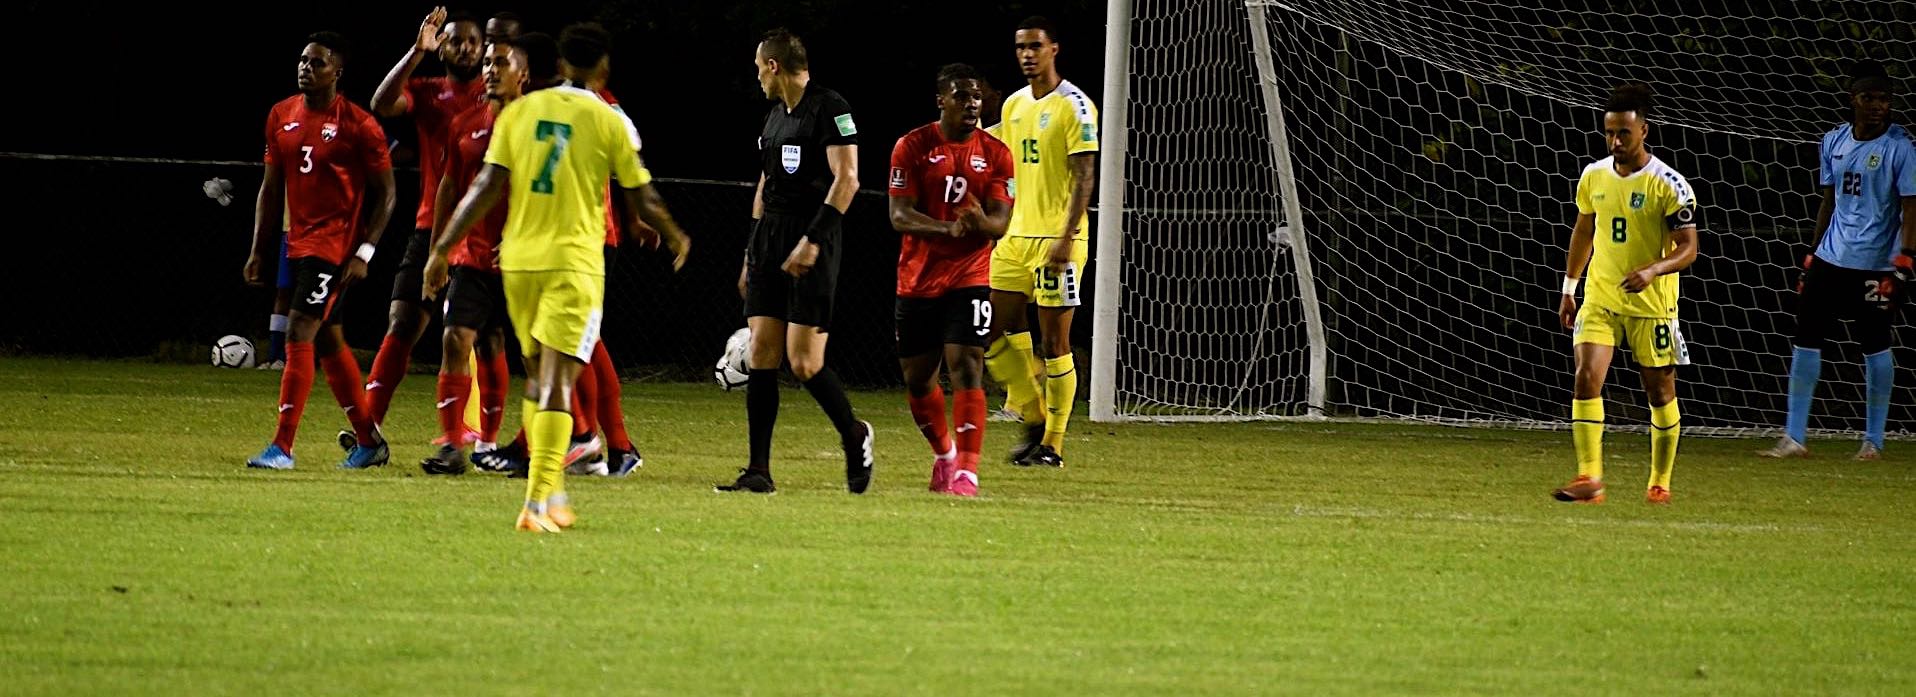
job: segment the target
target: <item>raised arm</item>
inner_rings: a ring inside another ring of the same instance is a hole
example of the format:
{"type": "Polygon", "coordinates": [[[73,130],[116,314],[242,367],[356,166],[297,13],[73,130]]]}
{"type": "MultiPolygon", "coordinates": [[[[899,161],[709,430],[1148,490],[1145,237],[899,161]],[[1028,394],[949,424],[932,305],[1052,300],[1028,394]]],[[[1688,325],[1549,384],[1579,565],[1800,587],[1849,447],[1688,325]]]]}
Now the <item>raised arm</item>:
{"type": "Polygon", "coordinates": [[[410,106],[405,95],[405,85],[426,55],[436,52],[442,39],[442,30],[447,14],[446,8],[442,6],[433,9],[421,23],[414,45],[387,74],[374,93],[370,105],[372,111],[382,117],[393,117],[407,112],[410,106]]]}

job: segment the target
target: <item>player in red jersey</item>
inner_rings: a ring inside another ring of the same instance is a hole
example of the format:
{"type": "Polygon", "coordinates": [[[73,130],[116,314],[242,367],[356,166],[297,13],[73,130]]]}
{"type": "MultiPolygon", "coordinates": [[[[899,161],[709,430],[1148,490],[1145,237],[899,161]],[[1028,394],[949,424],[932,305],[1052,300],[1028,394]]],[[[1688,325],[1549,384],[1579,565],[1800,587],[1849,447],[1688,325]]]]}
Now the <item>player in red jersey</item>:
{"type": "Polygon", "coordinates": [[[282,100],[270,111],[265,128],[264,178],[257,200],[253,247],[243,272],[247,283],[261,284],[263,266],[281,224],[283,207],[290,211],[289,260],[295,282],[287,360],[282,376],[277,431],[272,443],[246,463],[253,468],[292,469],[295,434],[312,382],[316,349],[331,388],[353,427],[354,442],[341,466],[355,469],[385,464],[389,450],[367,408],[359,368],[343,337],[336,308],[339,296],[366,274],[366,268],[394,206],[394,184],[384,132],[370,113],[338,94],[337,83],[346,54],[344,38],[329,31],[311,35],[299,58],[297,82],[301,94],[282,100]]]}
{"type": "MultiPolygon", "coordinates": [[[[623,420],[621,383],[604,339],[597,344],[587,371],[582,373],[577,393],[588,409],[595,412],[595,425],[604,433],[604,444],[608,452],[607,463],[590,465],[584,473],[616,476],[626,476],[643,465],[642,455],[631,439],[623,420]],[[585,385],[586,380],[594,381],[593,385],[585,385]]],[[[625,235],[620,226],[620,198],[613,196],[610,186],[608,192],[605,268],[609,279],[616,264],[620,242],[625,235]]],[[[643,150],[636,127],[607,86],[610,74],[608,69],[587,86],[625,119],[634,150],[643,150]]],[[[637,220],[634,237],[656,248],[660,234],[637,220]]]]}
{"type": "MultiPolygon", "coordinates": [[[[481,406],[481,430],[477,437],[479,450],[492,451],[501,424],[509,383],[505,352],[506,309],[502,282],[495,253],[507,215],[507,203],[502,202],[453,248],[449,257],[451,280],[445,295],[443,358],[437,389],[437,409],[443,442],[438,452],[420,463],[427,474],[464,474],[469,468],[463,447],[468,444],[464,418],[473,380],[467,373],[468,359],[477,347],[481,406]]],[[[496,115],[523,93],[528,79],[526,54],[509,37],[497,37],[487,45],[481,71],[489,101],[452,119],[445,168],[437,191],[432,231],[435,240],[443,229],[462,194],[481,171],[496,115]]]]}
{"type": "Polygon", "coordinates": [[[452,118],[485,103],[485,88],[479,77],[483,37],[480,21],[460,14],[449,17],[444,7],[437,7],[422,21],[414,45],[388,73],[373,96],[371,107],[381,118],[411,113],[417,130],[421,193],[414,228],[395,274],[389,310],[389,329],[375,358],[366,388],[375,422],[383,423],[393,394],[406,373],[413,348],[429,323],[430,305],[422,300],[422,271],[430,246],[435,202],[448,145],[449,126],[452,118]],[[428,53],[436,53],[447,74],[440,77],[413,77],[414,72],[428,53]]]}
{"type": "Polygon", "coordinates": [[[994,241],[1005,234],[1012,207],[1013,162],[1008,146],[976,126],[985,91],[983,78],[969,65],[951,64],[941,69],[936,80],[940,120],[908,132],[893,148],[889,181],[890,219],[901,238],[897,287],[896,342],[913,417],[934,451],[930,491],[975,497],[978,487],[976,469],[987,419],[983,386],[985,340],[991,329],[989,266],[994,241]],[[956,445],[947,430],[944,395],[937,380],[942,362],[956,391],[954,409],[956,445]]]}

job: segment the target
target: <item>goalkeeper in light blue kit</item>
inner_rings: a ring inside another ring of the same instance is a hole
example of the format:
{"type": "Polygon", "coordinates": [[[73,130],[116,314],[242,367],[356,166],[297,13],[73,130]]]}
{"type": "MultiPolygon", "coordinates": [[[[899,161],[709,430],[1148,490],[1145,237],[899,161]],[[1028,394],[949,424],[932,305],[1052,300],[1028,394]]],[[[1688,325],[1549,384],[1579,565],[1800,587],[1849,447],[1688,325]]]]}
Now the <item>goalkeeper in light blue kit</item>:
{"type": "Polygon", "coordinates": [[[1806,432],[1811,403],[1820,377],[1823,345],[1840,320],[1851,320],[1865,357],[1867,402],[1866,434],[1856,459],[1878,460],[1883,447],[1894,372],[1890,332],[1896,300],[1916,288],[1916,187],[1916,135],[1890,120],[1894,86],[1879,64],[1859,64],[1848,85],[1853,119],[1825,135],[1821,143],[1819,175],[1822,203],[1817,216],[1818,243],[1804,261],[1790,374],[1786,434],[1771,448],[1759,454],[1769,457],[1806,457],[1806,432]]]}

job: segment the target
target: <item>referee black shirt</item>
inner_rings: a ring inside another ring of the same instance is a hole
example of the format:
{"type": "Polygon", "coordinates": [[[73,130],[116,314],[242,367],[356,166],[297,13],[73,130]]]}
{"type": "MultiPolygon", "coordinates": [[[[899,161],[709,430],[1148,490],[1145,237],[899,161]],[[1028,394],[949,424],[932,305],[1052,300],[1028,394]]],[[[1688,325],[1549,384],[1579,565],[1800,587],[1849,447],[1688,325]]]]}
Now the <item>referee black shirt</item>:
{"type": "Polygon", "coordinates": [[[857,131],[849,105],[838,93],[809,82],[797,106],[788,113],[782,100],[775,101],[766,117],[759,141],[762,169],[765,179],[762,197],[765,213],[810,219],[824,201],[834,179],[825,153],[828,146],[857,144],[857,131]]]}

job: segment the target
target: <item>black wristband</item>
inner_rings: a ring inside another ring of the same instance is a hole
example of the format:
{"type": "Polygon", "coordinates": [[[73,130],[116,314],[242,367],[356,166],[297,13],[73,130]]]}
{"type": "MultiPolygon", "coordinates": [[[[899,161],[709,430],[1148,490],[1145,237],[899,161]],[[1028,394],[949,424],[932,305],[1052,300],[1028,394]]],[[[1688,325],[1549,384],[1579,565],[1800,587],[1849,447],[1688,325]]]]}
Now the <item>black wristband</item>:
{"type": "Polygon", "coordinates": [[[814,218],[808,227],[806,236],[808,240],[822,248],[828,247],[838,239],[842,224],[843,214],[835,207],[825,202],[820,207],[814,218]]]}

